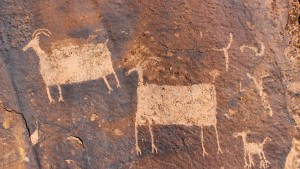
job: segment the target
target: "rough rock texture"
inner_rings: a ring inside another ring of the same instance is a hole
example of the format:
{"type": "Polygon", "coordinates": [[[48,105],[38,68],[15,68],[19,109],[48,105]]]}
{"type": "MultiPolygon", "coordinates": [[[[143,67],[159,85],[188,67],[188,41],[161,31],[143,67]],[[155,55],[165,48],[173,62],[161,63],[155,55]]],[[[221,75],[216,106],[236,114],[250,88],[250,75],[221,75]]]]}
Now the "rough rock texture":
{"type": "Polygon", "coordinates": [[[134,0],[42,0],[1,0],[0,5],[0,68],[1,80],[0,99],[4,105],[0,109],[0,148],[3,155],[0,156],[0,168],[206,168],[220,169],[235,168],[254,168],[295,169],[300,167],[300,137],[299,133],[300,119],[299,105],[300,81],[299,77],[300,39],[299,14],[300,2],[296,0],[188,0],[154,0],[150,1],[134,0]],[[205,83],[213,87],[204,90],[205,83]],[[104,46],[102,51],[94,46],[104,46]],[[191,110],[208,110],[196,112],[191,110]]]}
{"type": "Polygon", "coordinates": [[[29,142],[27,129],[22,116],[16,112],[10,110],[6,110],[1,104],[1,113],[0,117],[2,124],[0,132],[1,133],[0,142],[1,153],[0,164],[0,168],[7,168],[11,169],[20,168],[35,168],[37,167],[30,142],[29,142]]]}

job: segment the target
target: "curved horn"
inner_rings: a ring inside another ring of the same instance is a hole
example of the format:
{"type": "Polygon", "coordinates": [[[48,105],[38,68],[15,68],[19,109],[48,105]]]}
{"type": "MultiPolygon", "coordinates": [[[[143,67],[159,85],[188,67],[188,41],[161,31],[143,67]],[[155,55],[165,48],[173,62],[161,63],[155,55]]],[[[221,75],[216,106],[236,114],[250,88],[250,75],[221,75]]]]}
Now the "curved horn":
{"type": "Polygon", "coordinates": [[[152,60],[153,61],[161,62],[159,61],[161,60],[157,57],[150,57],[146,59],[139,62],[139,63],[137,64],[142,66],[146,63],[152,60]]]}
{"type": "Polygon", "coordinates": [[[150,60],[154,60],[158,62],[160,61],[159,58],[155,57],[150,57],[144,60],[140,60],[136,65],[136,66],[125,73],[126,75],[127,76],[133,72],[134,71],[141,71],[142,69],[142,72],[145,67],[146,67],[145,62],[149,62],[150,60]]]}
{"type": "Polygon", "coordinates": [[[158,62],[160,62],[160,58],[156,57],[150,57],[145,60],[154,60],[158,62]]]}
{"type": "Polygon", "coordinates": [[[52,33],[47,29],[37,29],[37,31],[36,29],[32,35],[32,38],[34,38],[40,34],[42,33],[47,36],[48,36],[49,38],[52,33]]]}

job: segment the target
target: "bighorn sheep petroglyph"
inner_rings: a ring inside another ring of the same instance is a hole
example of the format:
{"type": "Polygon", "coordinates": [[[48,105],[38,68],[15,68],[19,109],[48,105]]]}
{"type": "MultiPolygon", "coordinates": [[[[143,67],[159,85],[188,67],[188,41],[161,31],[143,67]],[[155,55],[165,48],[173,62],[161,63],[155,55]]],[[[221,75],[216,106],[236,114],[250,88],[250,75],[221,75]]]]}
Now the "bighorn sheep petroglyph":
{"type": "MultiPolygon", "coordinates": [[[[204,147],[203,139],[203,127],[208,126],[214,126],[218,149],[218,154],[222,152],[220,145],[218,132],[217,129],[217,117],[216,119],[217,112],[217,105],[216,90],[214,84],[198,84],[187,86],[174,86],[166,85],[144,84],[143,79],[143,71],[149,62],[159,62],[160,60],[155,57],[148,57],[147,59],[139,61],[134,68],[130,69],[126,74],[127,76],[136,71],[138,74],[137,101],[137,109],[135,121],[135,143],[137,154],[141,154],[141,150],[138,143],[138,127],[144,125],[148,125],[151,138],[152,148],[152,153],[157,152],[157,148],[154,143],[154,136],[152,130],[152,125],[174,125],[197,126],[201,127],[201,143],[204,157],[207,153],[204,147]]],[[[219,74],[215,72],[212,74],[219,74]]]]}
{"type": "Polygon", "coordinates": [[[264,145],[267,141],[271,141],[272,140],[268,137],[265,138],[262,143],[251,143],[247,142],[246,138],[249,131],[245,131],[243,132],[235,133],[232,135],[236,138],[240,136],[242,139],[244,147],[244,158],[245,164],[244,168],[252,168],[253,165],[254,167],[253,155],[257,154],[259,156],[260,162],[260,168],[264,168],[262,169],[268,168],[268,167],[270,163],[266,158],[263,149],[264,145]]]}
{"type": "Polygon", "coordinates": [[[40,59],[39,66],[41,74],[46,85],[46,89],[48,97],[50,103],[54,102],[51,96],[49,86],[57,85],[59,92],[59,101],[63,101],[61,85],[66,84],[77,83],[85,81],[98,79],[103,78],[109,90],[109,94],[113,90],[110,86],[106,78],[106,76],[113,73],[117,82],[117,86],[120,87],[119,81],[117,76],[113,68],[111,58],[111,54],[107,45],[107,41],[104,43],[92,44],[94,43],[77,44],[73,44],[71,39],[59,41],[50,45],[52,45],[51,50],[52,54],[46,53],[40,46],[40,39],[39,35],[42,34],[50,37],[51,33],[48,29],[39,29],[34,32],[30,41],[22,50],[25,51],[31,48],[36,52],[40,59]]]}

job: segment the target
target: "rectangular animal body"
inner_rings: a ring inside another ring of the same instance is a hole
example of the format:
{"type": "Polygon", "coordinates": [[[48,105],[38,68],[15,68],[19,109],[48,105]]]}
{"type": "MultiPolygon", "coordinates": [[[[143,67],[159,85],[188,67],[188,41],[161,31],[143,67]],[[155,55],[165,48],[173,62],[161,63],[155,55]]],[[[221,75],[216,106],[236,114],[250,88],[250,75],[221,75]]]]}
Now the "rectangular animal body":
{"type": "Polygon", "coordinates": [[[138,100],[136,119],[137,125],[146,125],[149,120],[158,125],[167,125],[174,124],[190,126],[194,125],[199,126],[208,126],[217,124],[216,117],[216,108],[217,106],[215,86],[212,84],[200,84],[188,86],[168,86],[166,85],[160,86],[153,84],[149,84],[147,85],[139,86],[137,90],[138,100]]]}
{"type": "Polygon", "coordinates": [[[76,83],[85,81],[98,79],[107,75],[114,72],[113,67],[111,60],[111,54],[106,44],[92,44],[74,45],[70,45],[57,48],[52,50],[51,56],[47,58],[51,64],[49,64],[48,70],[43,69],[46,74],[48,74],[43,77],[50,78],[48,81],[53,81],[53,85],[58,83],[61,84],[76,83]]]}

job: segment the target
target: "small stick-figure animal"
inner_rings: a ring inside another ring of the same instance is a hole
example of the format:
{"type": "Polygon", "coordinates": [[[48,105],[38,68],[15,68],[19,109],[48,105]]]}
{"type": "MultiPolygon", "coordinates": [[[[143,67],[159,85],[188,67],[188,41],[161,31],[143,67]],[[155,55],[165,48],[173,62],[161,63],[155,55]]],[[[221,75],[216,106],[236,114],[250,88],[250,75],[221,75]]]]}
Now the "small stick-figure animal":
{"type": "Polygon", "coordinates": [[[228,72],[229,66],[229,59],[230,61],[228,50],[232,45],[233,39],[233,35],[231,32],[230,35],[229,41],[226,47],[225,47],[221,49],[212,48],[212,50],[223,52],[225,57],[226,71],[227,72],[228,72]]]}
{"type": "Polygon", "coordinates": [[[263,150],[264,146],[264,145],[267,141],[271,141],[272,140],[268,137],[265,138],[262,143],[251,143],[247,142],[246,138],[249,131],[242,131],[244,132],[235,133],[232,135],[236,138],[240,136],[242,139],[244,147],[244,159],[245,163],[244,168],[250,168],[254,166],[253,155],[258,155],[260,160],[260,168],[267,169],[265,168],[269,167],[270,163],[266,158],[263,150]]]}
{"type": "Polygon", "coordinates": [[[256,78],[250,74],[248,73],[246,74],[249,79],[252,79],[259,93],[260,98],[261,98],[263,108],[264,106],[264,111],[265,113],[269,113],[270,116],[273,116],[273,113],[272,108],[269,102],[268,101],[268,96],[266,92],[264,90],[263,83],[263,79],[266,77],[271,76],[267,73],[262,74],[260,78],[256,78]]]}
{"type": "Polygon", "coordinates": [[[104,43],[95,44],[91,43],[79,44],[73,44],[71,40],[76,41],[76,39],[70,39],[59,41],[52,43],[51,54],[46,53],[40,46],[40,39],[39,35],[43,34],[44,35],[50,37],[51,33],[48,29],[38,29],[33,33],[32,38],[28,43],[22,50],[25,51],[31,48],[34,50],[40,59],[39,65],[41,74],[46,85],[46,89],[48,97],[50,103],[53,103],[54,101],[51,96],[49,87],[56,85],[59,91],[59,101],[64,101],[62,94],[61,85],[65,84],[76,83],[103,78],[109,90],[109,94],[113,90],[110,86],[106,78],[106,76],[112,73],[114,75],[117,82],[117,87],[121,87],[117,76],[113,68],[111,58],[111,54],[107,45],[107,41],[104,43]]]}

